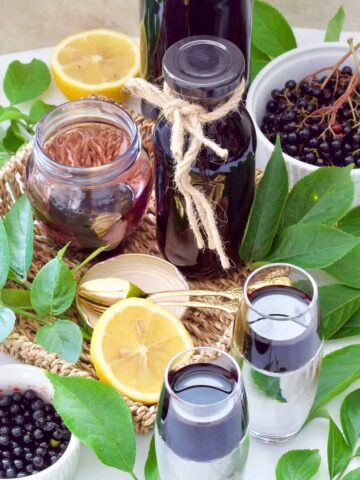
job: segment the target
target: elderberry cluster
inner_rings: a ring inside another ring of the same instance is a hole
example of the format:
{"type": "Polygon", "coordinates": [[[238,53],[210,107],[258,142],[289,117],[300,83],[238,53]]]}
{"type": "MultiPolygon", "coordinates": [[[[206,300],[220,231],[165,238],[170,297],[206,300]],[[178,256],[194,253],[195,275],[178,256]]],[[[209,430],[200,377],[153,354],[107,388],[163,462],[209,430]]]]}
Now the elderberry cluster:
{"type": "Polygon", "coordinates": [[[0,396],[0,479],[21,478],[40,472],[55,463],[63,454],[69,443],[71,435],[52,405],[41,400],[34,391],[28,390],[22,393],[18,392],[0,396]]]}
{"type": "Polygon", "coordinates": [[[353,164],[360,169],[360,85],[359,83],[349,98],[336,112],[336,122],[330,123],[329,107],[333,106],[336,101],[345,94],[353,73],[350,67],[346,66],[332,75],[325,88],[320,88],[327,77],[311,76],[298,83],[293,80],[288,80],[282,90],[273,90],[266,107],[266,113],[262,121],[261,130],[271,142],[275,143],[277,135],[280,135],[283,151],[295,158],[309,164],[317,166],[345,166],[353,164]]]}

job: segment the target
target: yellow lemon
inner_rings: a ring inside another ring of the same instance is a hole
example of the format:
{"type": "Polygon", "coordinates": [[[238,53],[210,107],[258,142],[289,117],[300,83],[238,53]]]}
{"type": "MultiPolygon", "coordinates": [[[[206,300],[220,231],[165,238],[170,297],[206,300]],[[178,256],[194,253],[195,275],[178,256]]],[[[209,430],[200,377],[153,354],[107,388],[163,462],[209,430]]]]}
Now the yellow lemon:
{"type": "Polygon", "coordinates": [[[93,94],[103,95],[117,101],[124,101],[128,95],[124,90],[124,80],[138,76],[140,69],[140,54],[138,45],[129,37],[124,34],[109,30],[90,30],[67,37],[56,46],[51,57],[51,68],[56,84],[68,99],[76,99],[93,94]]]}
{"type": "Polygon", "coordinates": [[[158,403],[165,371],[167,365],[173,356],[185,349],[193,347],[192,339],[180,320],[166,309],[148,300],[137,298],[129,298],[120,301],[105,311],[96,324],[93,334],[91,345],[91,357],[100,380],[111,385],[130,399],[147,404],[158,403]]]}

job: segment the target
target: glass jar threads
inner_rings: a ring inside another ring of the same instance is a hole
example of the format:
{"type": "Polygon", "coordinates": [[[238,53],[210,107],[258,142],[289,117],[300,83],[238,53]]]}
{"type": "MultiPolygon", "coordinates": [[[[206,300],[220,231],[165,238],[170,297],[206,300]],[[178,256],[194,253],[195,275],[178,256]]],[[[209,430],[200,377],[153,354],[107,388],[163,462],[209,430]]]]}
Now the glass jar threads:
{"type": "Polygon", "coordinates": [[[151,164],[147,153],[142,149],[139,131],[132,117],[120,106],[102,100],[79,100],[66,103],[49,112],[39,123],[36,130],[34,149],[26,167],[26,190],[37,217],[50,237],[62,245],[71,241],[71,246],[80,249],[92,249],[106,245],[109,250],[116,248],[124,238],[134,231],[146,210],[152,189],[153,177],[151,164]]]}
{"type": "MultiPolygon", "coordinates": [[[[229,152],[227,158],[221,158],[211,149],[203,145],[190,169],[191,185],[205,195],[213,210],[217,228],[227,254],[234,266],[240,262],[238,252],[252,203],[255,189],[255,164],[256,134],[251,118],[241,102],[236,102],[234,109],[220,119],[204,124],[203,129],[204,135],[229,152]]],[[[165,55],[163,67],[165,82],[174,95],[201,106],[209,113],[224,104],[239,86],[244,73],[245,63],[243,55],[236,45],[226,40],[210,36],[197,36],[182,40],[170,47],[165,55]]],[[[214,249],[200,248],[188,219],[187,210],[187,201],[181,193],[176,182],[176,164],[171,147],[172,123],[166,120],[165,116],[161,116],[156,125],[154,135],[154,146],[156,170],[157,234],[160,249],[167,260],[173,263],[186,275],[192,277],[219,276],[224,273],[218,254],[214,249]]],[[[186,137],[185,144],[191,146],[193,142],[186,137]]]]}

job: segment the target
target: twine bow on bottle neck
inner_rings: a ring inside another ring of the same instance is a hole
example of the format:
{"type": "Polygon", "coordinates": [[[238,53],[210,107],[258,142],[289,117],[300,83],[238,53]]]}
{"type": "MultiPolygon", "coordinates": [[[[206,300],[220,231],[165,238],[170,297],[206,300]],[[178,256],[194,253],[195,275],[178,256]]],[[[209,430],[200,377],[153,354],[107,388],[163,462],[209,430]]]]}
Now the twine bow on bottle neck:
{"type": "Polygon", "coordinates": [[[205,136],[203,129],[205,124],[214,122],[224,117],[238,105],[242,98],[245,88],[245,78],[227,101],[213,110],[208,111],[198,104],[194,104],[175,96],[166,84],[162,90],[142,79],[131,79],[126,82],[126,87],[132,94],[141,98],[161,109],[165,117],[172,125],[170,148],[175,162],[175,170],[174,177],[177,188],[184,198],[189,225],[193,232],[199,249],[208,248],[216,251],[219,256],[223,269],[230,269],[230,262],[228,257],[216,223],[215,210],[209,201],[204,192],[192,185],[190,172],[203,146],[210,148],[219,157],[225,161],[228,157],[228,150],[221,147],[217,143],[205,136]],[[185,139],[189,136],[189,146],[185,150],[185,139]]]}

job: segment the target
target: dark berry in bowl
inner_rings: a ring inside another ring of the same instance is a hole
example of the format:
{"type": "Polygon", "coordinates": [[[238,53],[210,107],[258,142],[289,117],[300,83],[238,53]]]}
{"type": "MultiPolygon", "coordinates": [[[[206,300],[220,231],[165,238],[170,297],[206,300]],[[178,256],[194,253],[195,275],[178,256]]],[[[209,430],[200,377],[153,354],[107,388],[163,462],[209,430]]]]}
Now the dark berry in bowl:
{"type": "Polygon", "coordinates": [[[0,425],[0,479],[28,477],[46,469],[58,461],[64,453],[69,444],[71,435],[52,405],[42,399],[32,390],[23,391],[0,395],[0,406],[2,414],[2,425],[0,425]]]}

